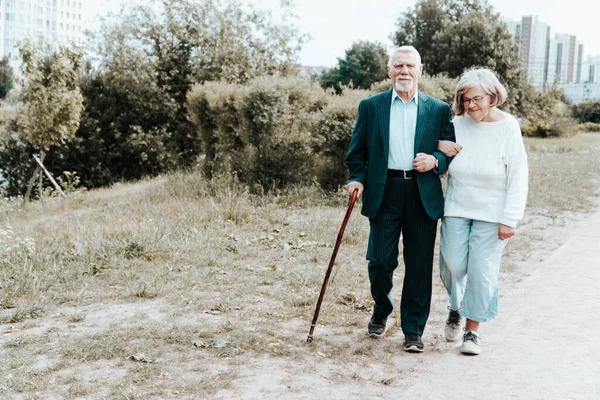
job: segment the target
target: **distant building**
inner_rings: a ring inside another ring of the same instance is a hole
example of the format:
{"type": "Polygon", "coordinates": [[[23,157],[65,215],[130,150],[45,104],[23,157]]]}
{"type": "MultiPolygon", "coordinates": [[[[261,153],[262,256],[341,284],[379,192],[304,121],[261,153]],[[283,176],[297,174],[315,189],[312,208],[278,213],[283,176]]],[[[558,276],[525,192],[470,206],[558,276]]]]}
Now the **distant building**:
{"type": "Polygon", "coordinates": [[[564,34],[556,34],[552,38],[550,26],[540,20],[536,15],[525,16],[518,22],[506,21],[507,30],[511,35],[518,49],[522,67],[526,73],[530,84],[537,90],[543,92],[549,89],[554,83],[561,84],[580,83],[584,81],[583,77],[586,73],[584,65],[584,45],[577,41],[576,35],[564,34]]]}
{"type": "Polygon", "coordinates": [[[84,31],[89,21],[89,17],[86,13],[88,3],[95,0],[0,0],[0,56],[9,58],[12,67],[17,72],[20,60],[16,47],[19,41],[28,38],[34,42],[41,41],[51,48],[56,48],[60,45],[71,43],[76,43],[80,44],[84,42],[84,31]]]}
{"type": "Polygon", "coordinates": [[[586,101],[596,101],[600,100],[600,56],[593,57],[589,56],[582,64],[581,69],[580,81],[576,83],[558,84],[559,88],[563,89],[565,97],[576,104],[586,101]]]}
{"type": "Polygon", "coordinates": [[[584,62],[582,67],[581,82],[592,84],[600,83],[600,56],[596,56],[594,57],[588,56],[587,60],[584,62]]]}
{"type": "Polygon", "coordinates": [[[546,86],[548,59],[548,44],[550,33],[550,27],[545,23],[539,20],[537,16],[523,16],[521,21],[520,28],[519,54],[523,69],[527,74],[529,82],[532,86],[538,90],[543,90],[546,86]]]}
{"type": "Polygon", "coordinates": [[[511,21],[505,21],[508,31],[511,35],[513,39],[513,42],[518,46],[520,42],[521,32],[521,22],[511,21]]]}
{"type": "Polygon", "coordinates": [[[559,88],[563,89],[565,97],[572,102],[576,104],[586,101],[596,101],[600,100],[600,83],[572,83],[568,84],[558,85],[559,88]]]}
{"type": "Polygon", "coordinates": [[[556,34],[554,38],[550,42],[550,46],[548,72],[548,83],[551,84],[555,82],[559,84],[572,83],[577,83],[581,82],[581,78],[583,58],[583,45],[576,40],[576,36],[565,34],[556,34]]]}

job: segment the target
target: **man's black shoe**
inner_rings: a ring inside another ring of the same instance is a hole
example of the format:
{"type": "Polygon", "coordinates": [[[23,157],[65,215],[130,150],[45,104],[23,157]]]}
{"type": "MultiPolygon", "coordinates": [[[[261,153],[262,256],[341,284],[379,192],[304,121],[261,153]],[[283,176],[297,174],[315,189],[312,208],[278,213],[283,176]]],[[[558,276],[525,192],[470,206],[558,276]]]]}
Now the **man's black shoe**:
{"type": "Polygon", "coordinates": [[[370,320],[368,324],[368,332],[370,337],[378,339],[383,338],[386,328],[387,317],[380,318],[373,315],[370,320]]]}
{"type": "Polygon", "coordinates": [[[412,352],[419,353],[424,351],[424,345],[421,339],[421,336],[416,334],[405,334],[405,339],[404,350],[408,352],[412,352]]]}

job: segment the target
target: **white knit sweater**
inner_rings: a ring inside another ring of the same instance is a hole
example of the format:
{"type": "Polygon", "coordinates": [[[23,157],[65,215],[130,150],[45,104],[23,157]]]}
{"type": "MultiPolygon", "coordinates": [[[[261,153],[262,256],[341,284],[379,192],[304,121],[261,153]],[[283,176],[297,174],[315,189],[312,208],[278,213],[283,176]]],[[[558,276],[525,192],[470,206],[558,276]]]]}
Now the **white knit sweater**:
{"type": "Polygon", "coordinates": [[[518,121],[510,115],[497,122],[477,122],[465,114],[454,118],[454,124],[457,143],[464,147],[450,163],[448,171],[449,175],[445,199],[444,215],[504,224],[514,228],[523,215],[526,203],[528,187],[528,168],[527,157],[518,121]]]}

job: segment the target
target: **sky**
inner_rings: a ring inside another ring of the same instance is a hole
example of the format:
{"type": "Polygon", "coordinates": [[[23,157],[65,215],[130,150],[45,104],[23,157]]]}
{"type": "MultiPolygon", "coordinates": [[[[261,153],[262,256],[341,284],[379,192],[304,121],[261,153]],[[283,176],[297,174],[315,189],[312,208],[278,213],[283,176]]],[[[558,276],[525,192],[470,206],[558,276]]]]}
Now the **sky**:
{"type": "MultiPolygon", "coordinates": [[[[311,66],[334,66],[337,62],[337,58],[344,58],[346,48],[350,48],[353,42],[361,40],[378,41],[391,49],[393,44],[389,38],[390,34],[395,31],[395,22],[400,15],[415,4],[416,0],[292,0],[295,5],[295,12],[298,17],[297,25],[301,32],[309,34],[311,39],[303,48],[299,55],[301,64],[311,66]]],[[[550,25],[552,33],[566,33],[577,36],[578,40],[584,44],[584,57],[600,55],[600,0],[570,0],[554,7],[549,0],[487,0],[504,19],[518,21],[524,15],[538,15],[540,20],[550,25]]],[[[95,12],[100,14],[110,11],[117,11],[126,0],[93,0],[95,12]]],[[[279,8],[280,0],[242,0],[256,4],[262,8],[275,10],[279,8]]]]}

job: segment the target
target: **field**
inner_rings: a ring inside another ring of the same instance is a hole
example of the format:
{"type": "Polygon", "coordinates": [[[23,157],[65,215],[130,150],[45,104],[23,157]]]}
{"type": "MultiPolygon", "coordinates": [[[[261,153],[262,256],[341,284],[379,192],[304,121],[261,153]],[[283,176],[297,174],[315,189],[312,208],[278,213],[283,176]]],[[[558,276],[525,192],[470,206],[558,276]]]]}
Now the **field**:
{"type": "MultiPolygon", "coordinates": [[[[412,381],[435,360],[436,351],[447,346],[441,335],[446,314],[446,294],[434,276],[433,308],[424,338],[428,353],[417,357],[401,352],[402,335],[396,322],[383,341],[372,341],[365,333],[371,305],[364,255],[369,223],[356,209],[348,225],[311,345],[305,343],[310,321],[347,201],[345,193],[326,194],[316,188],[298,188],[272,195],[253,196],[230,174],[209,181],[191,171],[96,191],[75,191],[65,200],[54,198],[20,207],[20,199],[0,199],[0,399],[106,399],[353,398],[366,389],[375,397],[392,395],[412,381]]],[[[528,274],[527,261],[545,259],[560,243],[564,227],[596,208],[600,194],[600,134],[582,133],[569,139],[526,139],[530,168],[530,192],[527,212],[515,238],[506,246],[501,285],[509,287],[528,274]]],[[[400,265],[395,276],[394,301],[398,304],[403,273],[400,265]]],[[[395,314],[388,324],[398,320],[395,314]]]]}

